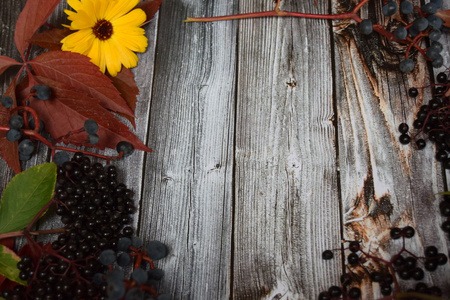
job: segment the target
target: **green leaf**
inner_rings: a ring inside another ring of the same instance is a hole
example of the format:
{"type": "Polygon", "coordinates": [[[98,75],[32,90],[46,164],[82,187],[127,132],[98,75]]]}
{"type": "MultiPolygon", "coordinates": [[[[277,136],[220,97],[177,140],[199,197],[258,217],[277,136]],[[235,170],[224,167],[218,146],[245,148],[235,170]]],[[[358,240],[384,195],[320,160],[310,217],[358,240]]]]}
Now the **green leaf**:
{"type": "Polygon", "coordinates": [[[0,234],[24,229],[32,221],[35,216],[51,199],[54,191],[56,180],[56,164],[52,163],[47,163],[35,166],[14,176],[5,189],[2,196],[0,204],[0,234]]]}
{"type": "Polygon", "coordinates": [[[10,280],[26,286],[27,282],[20,279],[19,276],[20,271],[17,267],[17,263],[20,261],[20,257],[7,247],[3,245],[0,245],[0,273],[10,280]]]}

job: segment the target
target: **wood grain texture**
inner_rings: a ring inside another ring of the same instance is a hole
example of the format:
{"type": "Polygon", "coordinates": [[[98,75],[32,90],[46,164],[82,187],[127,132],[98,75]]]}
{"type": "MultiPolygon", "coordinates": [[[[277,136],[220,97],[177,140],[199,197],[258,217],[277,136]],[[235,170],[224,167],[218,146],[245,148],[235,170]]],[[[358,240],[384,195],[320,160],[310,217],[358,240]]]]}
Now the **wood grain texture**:
{"type": "MultiPolygon", "coordinates": [[[[337,180],[333,99],[332,57],[328,22],[323,21],[288,18],[269,18],[241,21],[239,25],[239,67],[237,87],[235,174],[234,260],[233,299],[314,299],[321,291],[338,282],[341,267],[339,260],[321,261],[321,254],[323,250],[339,248],[340,230],[339,196],[337,192],[337,180]]],[[[320,2],[319,8],[314,7],[313,1],[289,1],[284,4],[281,9],[325,13],[329,9],[325,1],[320,2]]],[[[240,1],[240,12],[247,12],[273,9],[273,3],[257,1],[240,1]]]]}
{"type": "Polygon", "coordinates": [[[146,240],[158,239],[170,246],[170,256],[157,264],[165,270],[166,276],[160,290],[173,294],[174,299],[227,299],[230,293],[231,226],[234,116],[236,23],[190,24],[181,22],[188,16],[195,15],[228,14],[233,13],[233,4],[228,1],[214,1],[206,2],[168,0],[161,4],[156,52],[154,86],[152,98],[148,144],[156,151],[146,157],[140,231],[146,240]]]}
{"type": "MultiPolygon", "coordinates": [[[[432,97],[427,88],[416,100],[406,96],[410,86],[422,87],[429,84],[427,67],[419,55],[416,71],[406,75],[397,71],[401,47],[391,45],[375,34],[363,38],[354,23],[343,21],[332,22],[294,18],[266,18],[214,23],[182,23],[187,16],[212,16],[274,9],[273,1],[242,0],[224,1],[164,0],[160,11],[146,29],[149,42],[147,53],[139,54],[140,62],[134,71],[140,92],[136,110],[136,135],[155,152],[150,153],[136,152],[128,158],[113,163],[119,168],[119,178],[132,189],[138,210],[133,225],[145,242],[160,240],[170,247],[169,257],[155,263],[166,274],[161,284],[161,292],[170,293],[174,299],[316,299],[319,293],[339,283],[339,277],[346,268],[339,258],[342,239],[362,241],[362,245],[373,254],[388,259],[401,248],[401,241],[388,241],[389,227],[411,225],[417,229],[417,235],[406,243],[412,253],[422,256],[425,246],[434,245],[447,254],[450,244],[439,227],[443,220],[439,215],[437,198],[432,196],[445,188],[442,168],[434,160],[434,148],[430,144],[421,152],[398,143],[398,124],[406,121],[410,126],[420,105],[432,97]],[[336,260],[324,261],[320,255],[325,249],[335,249],[336,260]]],[[[3,0],[0,9],[0,54],[20,59],[13,42],[14,24],[26,0],[3,0]]],[[[351,0],[318,1],[318,7],[311,1],[284,0],[281,9],[312,13],[340,12],[354,6],[351,0]]],[[[450,268],[448,264],[425,278],[426,283],[438,285],[450,295],[450,268]]],[[[378,284],[372,284],[361,269],[353,269],[363,291],[363,299],[381,298],[378,284]]],[[[360,16],[383,20],[387,24],[393,20],[379,16],[380,5],[372,1],[360,16]]],[[[47,148],[41,145],[36,156],[23,165],[24,169],[49,160],[47,148]]],[[[0,159],[0,194],[13,174],[0,159]]],[[[68,5],[63,1],[49,22],[57,25],[66,19],[62,9],[68,5]]],[[[40,228],[61,227],[57,217],[41,220],[40,228]]],[[[3,92],[12,77],[10,72],[0,77],[3,92]]],[[[383,268],[377,263],[365,263],[367,271],[383,268]]],[[[442,41],[448,54],[450,46],[447,35],[442,41]]],[[[416,282],[408,281],[404,285],[412,288],[416,282]]]]}
{"type": "MultiPolygon", "coordinates": [[[[443,189],[442,171],[434,158],[434,148],[430,143],[424,151],[413,150],[412,145],[403,146],[398,141],[398,125],[406,121],[411,127],[416,112],[422,101],[431,99],[430,93],[425,89],[417,100],[407,96],[408,89],[413,86],[420,87],[428,85],[427,68],[423,59],[417,55],[418,65],[412,74],[403,74],[398,71],[398,64],[402,56],[391,55],[396,50],[388,44],[384,45],[377,36],[361,36],[354,24],[346,22],[336,22],[336,78],[339,133],[339,160],[342,198],[344,211],[345,239],[358,240],[373,254],[388,260],[401,248],[401,241],[390,242],[388,228],[410,226],[417,228],[417,235],[412,239],[407,241],[407,248],[416,255],[422,256],[424,247],[434,245],[443,251],[449,247],[448,242],[440,229],[438,206],[440,199],[432,196],[443,189]]],[[[445,287],[445,291],[449,294],[448,275],[450,270],[447,265],[431,275],[427,280],[445,287]]],[[[366,276],[362,283],[364,299],[380,297],[379,285],[368,282],[366,276]]],[[[368,271],[387,269],[378,263],[366,263],[368,271]]],[[[355,274],[364,275],[361,269],[355,269],[355,274]]],[[[368,8],[380,12],[380,7],[368,8]]],[[[413,287],[413,283],[406,283],[403,285],[413,287]]]]}

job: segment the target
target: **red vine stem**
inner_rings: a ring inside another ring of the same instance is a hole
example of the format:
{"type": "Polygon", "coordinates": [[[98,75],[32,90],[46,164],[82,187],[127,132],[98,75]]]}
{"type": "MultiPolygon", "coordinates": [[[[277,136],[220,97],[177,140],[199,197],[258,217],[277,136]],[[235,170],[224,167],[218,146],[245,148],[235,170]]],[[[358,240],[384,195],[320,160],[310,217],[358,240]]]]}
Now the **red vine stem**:
{"type": "Polygon", "coordinates": [[[189,17],[183,22],[208,22],[226,20],[231,20],[251,18],[268,17],[288,17],[286,16],[295,17],[321,19],[337,20],[338,19],[352,19],[357,22],[361,22],[363,20],[356,13],[361,9],[363,5],[371,0],[364,0],[357,4],[354,9],[350,12],[338,14],[315,14],[294,12],[288,11],[284,11],[279,9],[280,3],[282,1],[278,0],[275,7],[273,11],[258,12],[239,14],[223,16],[211,17],[207,17],[195,18],[189,17]]]}
{"type": "Polygon", "coordinates": [[[0,240],[8,238],[13,237],[23,236],[27,234],[31,235],[50,234],[56,233],[60,233],[65,231],[65,228],[58,228],[56,229],[42,230],[26,232],[26,230],[23,230],[5,233],[4,234],[0,234],[0,240]]]}

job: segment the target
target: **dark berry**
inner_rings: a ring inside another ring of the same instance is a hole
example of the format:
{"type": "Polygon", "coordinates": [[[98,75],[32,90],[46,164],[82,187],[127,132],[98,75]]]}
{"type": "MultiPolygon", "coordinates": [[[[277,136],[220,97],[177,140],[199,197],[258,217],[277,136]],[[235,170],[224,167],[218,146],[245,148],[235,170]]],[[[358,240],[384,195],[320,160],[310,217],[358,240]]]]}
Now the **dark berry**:
{"type": "Polygon", "coordinates": [[[348,292],[347,294],[349,298],[354,299],[359,299],[361,296],[361,291],[360,289],[356,287],[352,287],[348,292]]]}
{"type": "Polygon", "coordinates": [[[355,253],[350,253],[347,258],[348,263],[353,266],[357,264],[358,264],[359,260],[359,256],[355,253]]]}
{"type": "Polygon", "coordinates": [[[34,90],[36,94],[35,96],[37,99],[44,100],[48,100],[51,96],[51,88],[45,85],[35,85],[37,86],[33,86],[31,90],[32,91],[34,90]]]}
{"type": "Polygon", "coordinates": [[[408,95],[411,97],[417,97],[418,95],[418,89],[416,88],[410,88],[408,91],[408,95]]]}
{"type": "Polygon", "coordinates": [[[408,132],[409,130],[409,126],[405,123],[401,123],[398,128],[399,132],[403,134],[408,132]]]}
{"type": "Polygon", "coordinates": [[[390,237],[393,239],[399,239],[402,235],[402,230],[399,228],[395,227],[390,230],[390,237]]]}
{"type": "Polygon", "coordinates": [[[426,246],[425,253],[424,251],[426,257],[433,257],[437,256],[438,252],[438,249],[434,246],[428,246],[427,248],[426,246]]]}
{"type": "Polygon", "coordinates": [[[328,289],[328,293],[331,298],[336,298],[341,296],[342,294],[341,288],[337,286],[332,286],[328,289]]]}
{"type": "Polygon", "coordinates": [[[333,252],[330,250],[325,250],[322,254],[322,259],[325,260],[329,260],[333,258],[333,252]]]}
{"type": "Polygon", "coordinates": [[[415,145],[416,143],[416,147],[419,151],[420,150],[424,149],[426,145],[426,141],[423,139],[418,139],[417,141],[416,139],[415,145]]]}
{"type": "Polygon", "coordinates": [[[402,229],[402,235],[407,238],[410,238],[414,236],[415,234],[415,230],[411,226],[407,226],[402,229]]]}
{"type": "Polygon", "coordinates": [[[8,96],[5,96],[1,98],[1,102],[2,106],[6,108],[10,108],[11,107],[13,103],[13,99],[12,98],[8,96]]]}
{"type": "Polygon", "coordinates": [[[133,145],[130,143],[125,141],[121,141],[116,145],[116,149],[118,153],[119,153],[123,152],[123,156],[126,157],[132,154],[132,153],[134,149],[133,145]]]}
{"type": "Polygon", "coordinates": [[[410,143],[411,139],[411,138],[408,134],[404,133],[405,134],[401,134],[399,138],[400,143],[405,145],[410,143]]]}
{"type": "Polygon", "coordinates": [[[442,72],[438,74],[436,78],[437,82],[440,83],[447,83],[447,74],[446,74],[443,72],[442,72]]]}

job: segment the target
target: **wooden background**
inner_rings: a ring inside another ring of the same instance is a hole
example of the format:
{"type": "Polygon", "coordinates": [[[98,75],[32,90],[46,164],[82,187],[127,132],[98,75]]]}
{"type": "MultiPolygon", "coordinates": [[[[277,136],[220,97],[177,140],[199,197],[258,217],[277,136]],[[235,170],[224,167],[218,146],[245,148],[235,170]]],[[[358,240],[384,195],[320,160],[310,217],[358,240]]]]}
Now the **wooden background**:
{"type": "MultiPolygon", "coordinates": [[[[141,92],[137,109],[137,135],[155,152],[149,153],[135,152],[132,156],[116,163],[120,169],[120,178],[134,190],[140,213],[134,223],[141,237],[148,241],[156,238],[170,246],[170,256],[156,264],[167,272],[160,291],[172,294],[174,299],[316,299],[320,292],[340,283],[338,278],[345,268],[341,260],[323,261],[320,254],[327,249],[340,249],[342,240],[361,240],[365,249],[388,260],[401,246],[401,241],[389,241],[389,227],[413,225],[418,234],[406,244],[412,252],[422,256],[424,247],[431,245],[448,254],[449,240],[439,228],[442,221],[434,193],[446,190],[446,178],[440,165],[434,160],[434,146],[420,152],[399,144],[397,127],[403,121],[411,125],[419,105],[431,97],[427,89],[416,99],[407,96],[408,87],[424,87],[430,83],[429,71],[421,58],[413,73],[406,75],[398,71],[399,51],[377,35],[362,36],[353,22],[316,20],[293,18],[268,18],[210,23],[182,23],[186,17],[212,16],[274,9],[273,1],[247,0],[164,0],[160,11],[147,28],[149,46],[134,71],[141,92]]],[[[20,59],[13,43],[14,24],[26,0],[1,0],[0,11],[1,21],[0,54],[20,59]]],[[[346,11],[355,4],[345,0],[319,1],[316,7],[313,0],[285,0],[280,8],[300,12],[325,13],[346,11]]],[[[448,264],[424,278],[431,285],[438,285],[450,295],[450,268],[448,264]]],[[[372,284],[359,272],[364,299],[380,298],[379,284],[372,284]]],[[[383,25],[390,21],[380,15],[380,1],[372,1],[361,12],[362,18],[375,15],[383,25]]],[[[13,175],[4,162],[0,161],[0,192],[13,175]]],[[[44,146],[23,168],[50,160],[44,146]]],[[[67,23],[62,12],[63,3],[49,21],[54,24],[67,23]]],[[[11,73],[0,77],[2,91],[9,83],[11,73]]],[[[448,35],[442,41],[447,55],[450,47],[448,35]]],[[[44,227],[60,226],[53,220],[46,220],[44,227]]],[[[379,266],[367,263],[368,270],[379,266]]],[[[411,280],[403,286],[415,286],[411,280]]]]}

